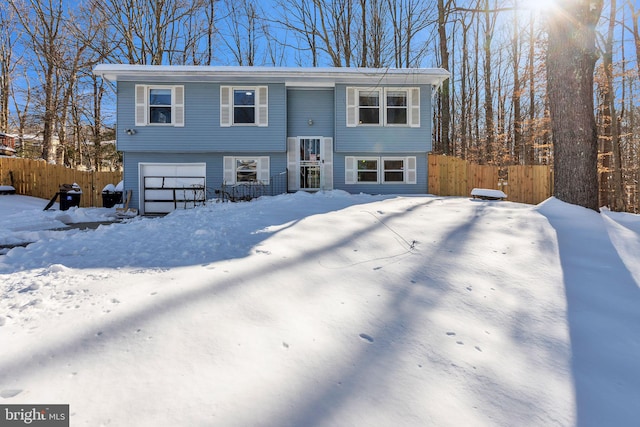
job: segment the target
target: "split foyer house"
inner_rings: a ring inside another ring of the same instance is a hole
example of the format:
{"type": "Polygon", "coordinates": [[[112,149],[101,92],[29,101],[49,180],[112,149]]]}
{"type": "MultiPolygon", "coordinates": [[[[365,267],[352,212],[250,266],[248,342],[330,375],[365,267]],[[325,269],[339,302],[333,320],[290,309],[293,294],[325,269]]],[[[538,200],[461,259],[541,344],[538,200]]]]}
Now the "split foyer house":
{"type": "Polygon", "coordinates": [[[427,192],[427,155],[432,145],[432,102],[437,88],[450,74],[444,69],[293,68],[117,65],[103,64],[95,67],[94,73],[115,84],[117,91],[117,149],[123,153],[125,190],[132,190],[131,205],[144,214],[163,213],[188,204],[194,194],[179,188],[230,189],[237,185],[269,185],[275,177],[285,177],[282,192],[341,189],[353,193],[372,193],[423,194],[427,192]]]}

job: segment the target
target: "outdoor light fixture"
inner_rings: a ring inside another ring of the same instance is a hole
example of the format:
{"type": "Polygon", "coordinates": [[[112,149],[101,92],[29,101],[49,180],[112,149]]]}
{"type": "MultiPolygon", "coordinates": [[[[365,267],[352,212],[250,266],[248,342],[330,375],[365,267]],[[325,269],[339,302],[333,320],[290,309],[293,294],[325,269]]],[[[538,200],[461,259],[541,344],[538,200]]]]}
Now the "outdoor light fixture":
{"type": "Polygon", "coordinates": [[[308,119],[308,125],[311,126],[312,126],[314,122],[313,123],[313,119],[308,119]]]}
{"type": "Polygon", "coordinates": [[[126,129],[125,132],[129,135],[134,135],[136,134],[136,130],[134,129],[126,129]]]}

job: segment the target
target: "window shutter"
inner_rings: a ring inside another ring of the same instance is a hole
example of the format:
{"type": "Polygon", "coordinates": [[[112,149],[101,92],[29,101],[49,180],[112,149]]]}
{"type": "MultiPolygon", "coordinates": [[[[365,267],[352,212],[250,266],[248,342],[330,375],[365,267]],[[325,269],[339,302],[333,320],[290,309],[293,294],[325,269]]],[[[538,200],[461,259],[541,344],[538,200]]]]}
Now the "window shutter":
{"type": "Polygon", "coordinates": [[[298,178],[299,173],[298,168],[298,163],[297,138],[293,137],[289,137],[287,140],[287,161],[288,183],[288,191],[294,191],[299,189],[298,178]]]}
{"type": "Polygon", "coordinates": [[[261,183],[265,185],[269,185],[270,179],[270,160],[269,156],[263,156],[258,158],[258,165],[257,178],[261,183]]]}
{"type": "Polygon", "coordinates": [[[174,125],[177,127],[184,127],[184,86],[175,86],[174,91],[174,106],[173,104],[174,110],[174,125]]]}
{"type": "Polygon", "coordinates": [[[420,88],[411,88],[409,91],[409,121],[410,127],[420,127],[420,88]]]}
{"type": "Polygon", "coordinates": [[[146,114],[147,110],[147,93],[146,86],[142,85],[135,85],[135,126],[145,126],[147,122],[146,114]]]}
{"type": "Polygon", "coordinates": [[[346,87],[346,127],[353,127],[357,126],[358,121],[357,114],[357,109],[358,109],[356,88],[352,87],[346,87]]]}
{"type": "Polygon", "coordinates": [[[228,156],[224,156],[223,161],[223,185],[235,185],[235,176],[234,157],[228,156]]]}
{"type": "Polygon", "coordinates": [[[256,88],[257,99],[256,112],[257,115],[256,120],[257,125],[261,127],[268,127],[268,86],[261,86],[256,88]]]}
{"type": "Polygon", "coordinates": [[[233,106],[232,101],[232,88],[229,86],[220,86],[220,127],[227,127],[231,126],[232,122],[232,110],[233,106]]]}
{"type": "Polygon", "coordinates": [[[405,176],[405,180],[407,184],[417,184],[417,166],[416,157],[407,157],[405,160],[405,170],[406,168],[405,176]]]}
{"type": "Polygon", "coordinates": [[[353,184],[357,183],[357,172],[356,168],[357,166],[356,162],[356,158],[352,156],[345,156],[345,184],[353,184]]]}
{"type": "Polygon", "coordinates": [[[320,185],[322,190],[333,190],[333,138],[329,137],[322,138],[321,181],[320,185]]]}

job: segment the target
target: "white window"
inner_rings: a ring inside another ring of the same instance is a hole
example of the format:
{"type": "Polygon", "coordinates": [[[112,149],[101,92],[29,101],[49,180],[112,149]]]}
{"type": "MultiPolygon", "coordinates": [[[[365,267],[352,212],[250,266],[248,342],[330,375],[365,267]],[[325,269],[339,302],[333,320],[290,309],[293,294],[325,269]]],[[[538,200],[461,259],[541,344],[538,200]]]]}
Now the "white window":
{"type": "Polygon", "coordinates": [[[380,90],[358,90],[358,124],[363,125],[371,124],[376,125],[380,124],[380,90]]]}
{"type": "Polygon", "coordinates": [[[382,162],[383,175],[382,173],[383,182],[404,182],[405,162],[405,158],[395,158],[391,159],[386,157],[382,162]]]}
{"type": "Polygon", "coordinates": [[[254,183],[269,184],[270,169],[268,156],[254,157],[241,157],[225,156],[223,160],[224,166],[224,183],[227,185],[232,185],[244,183],[254,183]]]}
{"type": "Polygon", "coordinates": [[[416,184],[416,156],[404,157],[363,157],[347,156],[345,159],[345,184],[370,184],[393,183],[416,184]]]}
{"type": "Polygon", "coordinates": [[[390,125],[406,125],[408,122],[408,116],[407,112],[408,108],[408,94],[406,90],[385,90],[386,95],[385,99],[386,101],[385,124],[390,125]]]}
{"type": "Polygon", "coordinates": [[[346,119],[348,127],[363,126],[399,126],[420,127],[420,88],[363,88],[347,87],[347,98],[346,119]]]}
{"type": "Polygon", "coordinates": [[[136,85],[135,90],[135,120],[136,126],[159,125],[184,126],[184,86],[144,85],[136,85]]]}
{"type": "Polygon", "coordinates": [[[242,86],[235,87],[231,86],[221,86],[220,91],[220,125],[224,127],[235,126],[268,126],[268,86],[252,86],[248,87],[242,86]]]}
{"type": "Polygon", "coordinates": [[[357,172],[356,174],[358,183],[379,183],[378,174],[378,168],[379,158],[361,158],[356,160],[356,166],[357,172]]]}

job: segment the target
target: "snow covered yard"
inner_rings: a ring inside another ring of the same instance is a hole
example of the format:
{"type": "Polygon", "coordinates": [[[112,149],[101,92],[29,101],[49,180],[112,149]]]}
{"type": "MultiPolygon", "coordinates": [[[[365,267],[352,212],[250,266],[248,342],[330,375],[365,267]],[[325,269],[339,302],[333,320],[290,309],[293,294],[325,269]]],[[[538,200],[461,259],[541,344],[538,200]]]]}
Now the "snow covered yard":
{"type": "Polygon", "coordinates": [[[73,209],[65,213],[42,213],[37,200],[15,199],[11,212],[0,195],[0,211],[13,222],[0,221],[0,244],[38,240],[34,244],[9,250],[0,260],[0,403],[70,403],[72,425],[160,426],[193,425],[255,426],[393,426],[636,425],[640,416],[640,224],[638,215],[593,212],[550,199],[538,206],[457,198],[350,195],[337,191],[313,195],[302,193],[262,198],[249,203],[215,204],[154,219],[140,218],[87,231],[51,231],[51,222],[110,216],[108,209],[73,209]]]}

